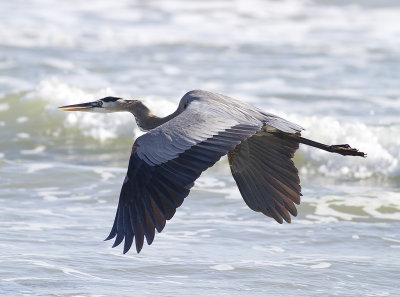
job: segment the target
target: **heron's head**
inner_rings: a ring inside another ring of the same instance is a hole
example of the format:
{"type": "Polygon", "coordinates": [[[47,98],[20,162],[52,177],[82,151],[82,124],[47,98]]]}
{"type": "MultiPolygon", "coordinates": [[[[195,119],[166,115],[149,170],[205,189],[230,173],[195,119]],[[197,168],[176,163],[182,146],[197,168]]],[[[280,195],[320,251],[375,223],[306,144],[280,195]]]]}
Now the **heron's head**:
{"type": "Polygon", "coordinates": [[[108,113],[113,112],[132,111],[133,107],[140,101],[136,100],[127,100],[117,97],[107,97],[91,102],[63,106],[59,107],[60,110],[67,111],[78,111],[91,112],[108,113]]]}

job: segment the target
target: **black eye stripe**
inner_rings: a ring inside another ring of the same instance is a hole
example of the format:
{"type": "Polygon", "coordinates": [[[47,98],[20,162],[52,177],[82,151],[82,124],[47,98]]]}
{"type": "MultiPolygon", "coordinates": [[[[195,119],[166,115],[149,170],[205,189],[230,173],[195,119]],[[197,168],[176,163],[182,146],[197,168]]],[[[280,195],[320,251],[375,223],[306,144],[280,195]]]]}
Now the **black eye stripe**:
{"type": "Polygon", "coordinates": [[[107,97],[100,99],[105,102],[114,102],[122,98],[116,97],[107,97]]]}

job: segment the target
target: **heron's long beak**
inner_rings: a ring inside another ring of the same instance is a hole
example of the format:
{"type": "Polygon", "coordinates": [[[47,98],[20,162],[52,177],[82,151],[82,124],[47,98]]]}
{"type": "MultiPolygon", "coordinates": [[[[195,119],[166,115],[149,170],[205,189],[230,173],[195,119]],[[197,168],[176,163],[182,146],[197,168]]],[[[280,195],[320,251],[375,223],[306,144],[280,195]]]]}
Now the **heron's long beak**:
{"type": "Polygon", "coordinates": [[[64,106],[58,107],[60,110],[67,111],[89,111],[94,108],[97,107],[101,107],[97,101],[93,102],[92,102],[77,104],[64,106]]]}

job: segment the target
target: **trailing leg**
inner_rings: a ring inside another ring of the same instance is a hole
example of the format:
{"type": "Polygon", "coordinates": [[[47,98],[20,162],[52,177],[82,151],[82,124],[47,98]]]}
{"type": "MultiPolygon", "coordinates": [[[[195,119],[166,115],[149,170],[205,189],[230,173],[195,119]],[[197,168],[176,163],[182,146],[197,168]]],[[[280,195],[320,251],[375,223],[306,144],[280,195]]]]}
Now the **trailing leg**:
{"type": "Polygon", "coordinates": [[[349,145],[347,144],[331,145],[327,145],[304,138],[299,135],[295,134],[291,134],[280,132],[272,132],[273,135],[280,138],[294,140],[300,143],[304,144],[324,150],[329,152],[334,153],[340,154],[346,156],[346,155],[353,156],[358,156],[365,157],[368,155],[363,152],[361,152],[357,149],[353,148],[349,145]]]}

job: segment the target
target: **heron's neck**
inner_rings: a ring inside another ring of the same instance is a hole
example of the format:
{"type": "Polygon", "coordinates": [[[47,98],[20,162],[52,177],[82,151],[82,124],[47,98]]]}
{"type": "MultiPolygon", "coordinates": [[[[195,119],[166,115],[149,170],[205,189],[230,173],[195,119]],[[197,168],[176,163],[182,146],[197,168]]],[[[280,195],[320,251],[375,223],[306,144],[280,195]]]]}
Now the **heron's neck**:
{"type": "Polygon", "coordinates": [[[143,103],[139,102],[141,103],[136,105],[134,110],[130,111],[135,117],[137,123],[140,128],[144,130],[150,130],[155,128],[175,117],[177,113],[177,111],[165,117],[159,117],[153,114],[151,110],[146,106],[143,103]]]}

